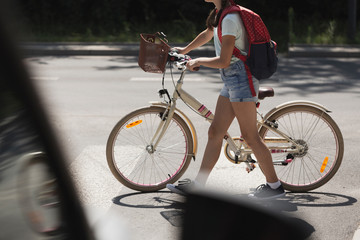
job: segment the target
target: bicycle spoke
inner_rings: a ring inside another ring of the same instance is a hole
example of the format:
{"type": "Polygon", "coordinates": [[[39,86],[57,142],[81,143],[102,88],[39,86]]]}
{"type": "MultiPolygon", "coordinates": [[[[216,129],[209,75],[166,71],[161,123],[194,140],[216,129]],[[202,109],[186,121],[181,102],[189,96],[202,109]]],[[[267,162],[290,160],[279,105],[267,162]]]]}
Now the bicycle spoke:
{"type": "Polygon", "coordinates": [[[191,159],[190,151],[192,151],[192,140],[190,131],[187,126],[178,116],[174,115],[164,133],[160,130],[154,139],[154,135],[160,125],[166,123],[159,117],[165,110],[162,108],[158,108],[153,107],[139,110],[139,114],[130,115],[122,123],[120,120],[117,130],[113,130],[114,134],[110,138],[107,149],[108,162],[113,174],[117,177],[117,179],[129,187],[138,190],[156,190],[164,187],[166,183],[176,177],[179,177],[185,170],[191,159]],[[158,145],[154,148],[153,144],[158,145]],[[154,143],[150,143],[153,139],[154,143]]]}
{"type": "MultiPolygon", "coordinates": [[[[340,163],[339,156],[340,152],[342,158],[343,146],[339,144],[339,136],[342,137],[336,125],[326,113],[308,106],[291,106],[280,111],[276,114],[274,114],[274,118],[268,120],[276,122],[278,126],[277,130],[288,136],[296,144],[296,148],[300,151],[292,153],[295,149],[295,145],[291,144],[286,148],[284,143],[267,141],[268,147],[275,149],[281,146],[285,153],[274,151],[272,155],[274,159],[281,159],[286,160],[289,155],[287,148],[291,152],[290,156],[294,160],[286,165],[274,165],[278,178],[284,183],[286,187],[292,190],[313,189],[320,186],[329,180],[336,171],[340,163]]],[[[266,128],[261,128],[260,132],[263,139],[270,139],[279,135],[266,128]]]]}

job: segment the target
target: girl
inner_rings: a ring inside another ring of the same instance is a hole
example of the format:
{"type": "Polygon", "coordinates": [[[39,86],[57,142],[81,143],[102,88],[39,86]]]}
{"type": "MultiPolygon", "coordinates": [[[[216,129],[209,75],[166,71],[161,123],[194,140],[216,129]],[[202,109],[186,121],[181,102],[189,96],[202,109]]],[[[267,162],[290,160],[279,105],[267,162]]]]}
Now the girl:
{"type": "MultiPolygon", "coordinates": [[[[235,46],[240,50],[243,55],[247,55],[248,47],[247,34],[238,13],[231,13],[226,15],[222,22],[222,43],[220,43],[217,33],[217,26],[223,9],[235,3],[231,0],[204,0],[212,3],[216,6],[209,15],[206,23],[208,28],[202,32],[189,44],[184,48],[177,48],[181,54],[186,54],[192,50],[208,42],[214,37],[214,43],[217,57],[193,59],[187,63],[187,67],[192,71],[196,68],[203,66],[220,69],[221,77],[224,83],[223,87],[218,98],[214,118],[208,132],[208,140],[199,172],[194,181],[187,179],[184,181],[180,181],[178,185],[168,184],[167,188],[176,193],[183,194],[197,186],[204,186],[211,171],[215,165],[219,157],[222,145],[223,137],[235,117],[239,124],[242,135],[246,142],[252,149],[257,159],[266,178],[267,183],[260,186],[248,197],[263,199],[268,199],[280,197],[285,195],[284,189],[278,179],[272,163],[271,154],[257,132],[257,113],[256,108],[257,96],[253,97],[250,88],[248,79],[243,61],[232,55],[235,46]]],[[[257,94],[259,87],[259,83],[257,79],[253,78],[253,84],[257,94]]]]}

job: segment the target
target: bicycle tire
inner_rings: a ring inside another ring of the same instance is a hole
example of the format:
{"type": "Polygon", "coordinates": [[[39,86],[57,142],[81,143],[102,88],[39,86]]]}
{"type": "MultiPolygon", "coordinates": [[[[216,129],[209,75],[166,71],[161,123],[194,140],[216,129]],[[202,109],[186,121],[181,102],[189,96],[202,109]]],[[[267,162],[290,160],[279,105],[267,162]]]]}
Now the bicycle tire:
{"type": "Polygon", "coordinates": [[[193,155],[193,141],[190,129],[184,120],[178,114],[174,113],[170,123],[156,150],[151,154],[147,148],[157,128],[162,120],[161,117],[166,109],[161,107],[150,106],[133,111],[124,117],[115,125],[108,138],[106,150],[107,161],[111,171],[117,180],[127,187],[137,191],[148,192],[157,191],[166,187],[166,184],[173,183],[181,177],[186,170],[190,163],[193,155]]]}
{"type": "MultiPolygon", "coordinates": [[[[292,162],[282,165],[274,165],[277,174],[285,189],[292,192],[305,192],[313,190],[320,187],[329,181],[335,175],[341,164],[344,151],[344,143],[342,134],[338,126],[332,118],[324,111],[314,107],[305,105],[297,105],[283,108],[269,116],[267,120],[278,124],[278,129],[286,134],[298,143],[304,146],[304,152],[300,154],[294,154],[292,162]]],[[[267,137],[276,137],[276,135],[271,131],[265,127],[261,127],[259,131],[260,136],[263,140],[267,137]]],[[[279,157],[285,160],[289,155],[286,153],[272,152],[273,159],[279,157]]]]}

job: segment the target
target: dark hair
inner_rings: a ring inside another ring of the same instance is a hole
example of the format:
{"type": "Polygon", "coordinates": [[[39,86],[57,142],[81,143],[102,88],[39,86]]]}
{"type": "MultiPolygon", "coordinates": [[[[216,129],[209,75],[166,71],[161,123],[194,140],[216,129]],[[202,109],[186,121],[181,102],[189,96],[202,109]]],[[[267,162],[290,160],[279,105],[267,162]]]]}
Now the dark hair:
{"type": "Polygon", "coordinates": [[[229,4],[229,0],[222,0],[221,3],[221,8],[220,10],[216,9],[216,7],[211,11],[206,21],[206,25],[208,29],[214,29],[212,28],[217,27],[220,19],[221,14],[224,8],[229,4]]]}

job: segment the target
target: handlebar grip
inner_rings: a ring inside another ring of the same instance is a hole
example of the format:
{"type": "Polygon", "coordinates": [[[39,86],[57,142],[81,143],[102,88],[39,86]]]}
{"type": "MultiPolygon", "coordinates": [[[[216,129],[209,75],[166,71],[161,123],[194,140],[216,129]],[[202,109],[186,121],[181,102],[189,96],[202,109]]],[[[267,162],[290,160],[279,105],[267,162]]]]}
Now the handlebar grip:
{"type": "Polygon", "coordinates": [[[200,67],[196,67],[192,70],[197,71],[201,70],[200,69],[200,67]]]}

